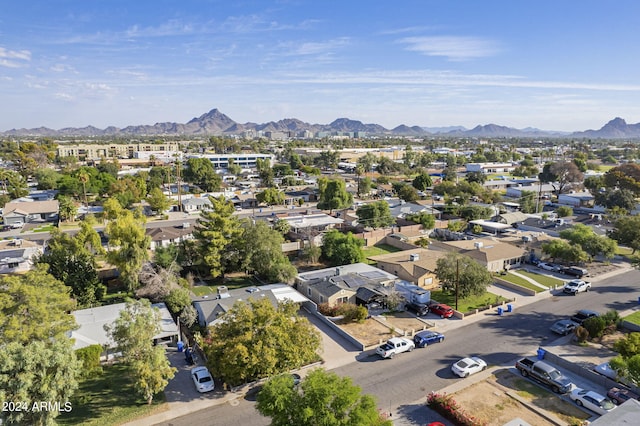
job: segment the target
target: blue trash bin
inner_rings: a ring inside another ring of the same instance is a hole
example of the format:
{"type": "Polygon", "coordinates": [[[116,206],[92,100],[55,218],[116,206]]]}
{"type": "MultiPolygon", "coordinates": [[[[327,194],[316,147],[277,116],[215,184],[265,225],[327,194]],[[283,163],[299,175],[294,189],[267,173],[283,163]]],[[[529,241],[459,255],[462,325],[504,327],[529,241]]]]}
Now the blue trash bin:
{"type": "Polygon", "coordinates": [[[498,307],[497,310],[497,314],[500,316],[504,315],[503,314],[503,309],[502,307],[498,307]]]}
{"type": "Polygon", "coordinates": [[[184,348],[184,343],[182,341],[178,341],[177,344],[177,348],[178,352],[182,352],[184,348]]]}
{"type": "Polygon", "coordinates": [[[546,353],[546,351],[544,349],[540,348],[538,348],[537,353],[537,359],[539,360],[543,360],[546,353]]]}
{"type": "Polygon", "coordinates": [[[513,310],[513,308],[511,304],[507,304],[507,312],[512,312],[513,310]]]}

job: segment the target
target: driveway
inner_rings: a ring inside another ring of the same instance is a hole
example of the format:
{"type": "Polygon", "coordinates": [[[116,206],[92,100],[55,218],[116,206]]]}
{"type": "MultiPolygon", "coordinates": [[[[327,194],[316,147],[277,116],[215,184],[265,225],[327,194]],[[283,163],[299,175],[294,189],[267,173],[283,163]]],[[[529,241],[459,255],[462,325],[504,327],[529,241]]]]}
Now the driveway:
{"type": "Polygon", "coordinates": [[[171,364],[177,371],[173,379],[170,381],[165,390],[166,399],[168,403],[177,402],[189,402],[199,400],[205,401],[210,400],[214,400],[222,397],[225,393],[222,388],[222,383],[218,380],[215,381],[215,391],[206,393],[199,393],[196,389],[190,375],[191,369],[195,367],[187,364],[185,359],[184,352],[178,352],[176,348],[171,347],[167,349],[166,354],[171,364]]]}

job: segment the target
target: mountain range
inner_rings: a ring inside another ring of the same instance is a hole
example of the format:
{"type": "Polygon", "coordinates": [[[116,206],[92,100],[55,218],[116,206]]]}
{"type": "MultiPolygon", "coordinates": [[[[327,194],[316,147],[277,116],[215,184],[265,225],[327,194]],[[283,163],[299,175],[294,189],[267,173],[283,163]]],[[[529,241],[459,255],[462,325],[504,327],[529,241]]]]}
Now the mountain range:
{"type": "Polygon", "coordinates": [[[56,130],[44,127],[28,129],[13,129],[0,133],[4,136],[55,136],[59,137],[70,136],[92,137],[101,136],[158,136],[167,135],[202,136],[242,134],[244,132],[291,132],[297,136],[306,131],[313,133],[322,132],[363,132],[370,135],[405,136],[421,137],[426,136],[479,137],[495,138],[500,137],[521,137],[544,138],[563,137],[605,139],[640,139],[640,124],[627,124],[625,120],[619,117],[610,121],[598,130],[589,130],[570,133],[566,132],[550,131],[531,128],[517,129],[493,124],[479,125],[470,130],[461,126],[441,127],[427,127],[400,125],[392,129],[388,129],[378,124],[368,124],[346,118],[339,118],[328,124],[310,124],[294,118],[289,118],[261,124],[251,122],[238,123],[215,108],[208,112],[185,123],[165,122],[152,125],[135,125],[119,128],[112,126],[102,129],[91,126],[76,128],[64,128],[56,130]]]}

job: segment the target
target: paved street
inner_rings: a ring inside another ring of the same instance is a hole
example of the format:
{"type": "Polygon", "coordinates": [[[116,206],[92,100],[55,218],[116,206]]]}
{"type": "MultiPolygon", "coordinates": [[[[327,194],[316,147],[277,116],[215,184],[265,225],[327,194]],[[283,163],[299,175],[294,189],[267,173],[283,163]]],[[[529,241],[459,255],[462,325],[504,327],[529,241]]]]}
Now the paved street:
{"type": "MultiPolygon", "coordinates": [[[[424,424],[434,419],[433,413],[424,406],[424,398],[430,390],[453,389],[467,384],[464,379],[457,378],[449,370],[451,363],[465,356],[476,355],[483,357],[490,365],[511,366],[515,359],[521,356],[534,355],[537,348],[558,338],[549,331],[549,326],[558,319],[565,318],[581,308],[591,308],[604,312],[610,309],[625,310],[637,307],[639,271],[631,270],[617,275],[593,278],[593,291],[573,297],[556,292],[548,297],[531,297],[517,296],[514,312],[499,317],[493,312],[482,313],[475,318],[440,323],[440,329],[445,329],[446,339],[444,343],[400,355],[392,360],[383,360],[369,352],[356,355],[355,361],[338,366],[331,371],[348,376],[366,392],[375,395],[382,410],[391,412],[396,425],[411,425],[424,424]]],[[[166,425],[219,424],[265,425],[270,422],[255,411],[251,400],[241,399],[233,402],[211,407],[170,420],[158,420],[158,424],[166,425]]]]}

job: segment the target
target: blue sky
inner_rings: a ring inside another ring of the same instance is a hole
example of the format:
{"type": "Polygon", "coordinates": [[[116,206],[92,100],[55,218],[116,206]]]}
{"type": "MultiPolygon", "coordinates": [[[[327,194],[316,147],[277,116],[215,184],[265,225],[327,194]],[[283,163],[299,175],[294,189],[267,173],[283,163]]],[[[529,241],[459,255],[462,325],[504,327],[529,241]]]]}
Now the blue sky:
{"type": "Polygon", "coordinates": [[[168,121],[185,122],[216,107],[237,122],[264,122],[294,117],[310,123],[328,123],[341,116],[391,128],[401,124],[427,126],[496,124],[519,128],[529,127],[567,131],[597,129],[618,115],[631,123],[640,122],[640,30],[638,26],[640,2],[629,0],[610,2],[585,0],[577,1],[408,0],[395,2],[350,0],[215,1],[120,1],[54,0],[42,1],[4,2],[0,19],[0,130],[25,127],[124,126],[168,121]]]}

